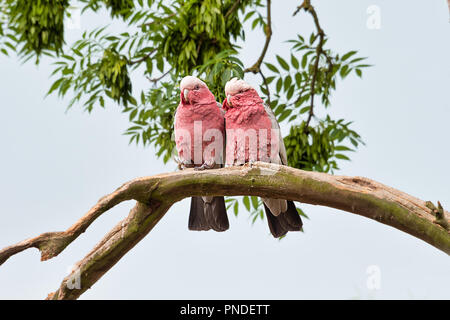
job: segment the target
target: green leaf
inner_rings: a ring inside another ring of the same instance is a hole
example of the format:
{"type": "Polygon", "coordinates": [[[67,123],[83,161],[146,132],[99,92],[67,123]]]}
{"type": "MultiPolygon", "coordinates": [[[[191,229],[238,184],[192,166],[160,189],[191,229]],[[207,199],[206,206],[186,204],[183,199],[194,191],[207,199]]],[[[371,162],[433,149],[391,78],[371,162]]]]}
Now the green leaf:
{"type": "Polygon", "coordinates": [[[292,54],[291,55],[291,63],[294,68],[297,69],[299,68],[299,63],[296,57],[292,54]]]}
{"type": "Polygon", "coordinates": [[[135,116],[136,117],[138,110],[137,108],[135,109],[130,113],[129,118],[130,121],[134,120],[135,116]]]}
{"type": "Polygon", "coordinates": [[[283,85],[283,81],[281,77],[280,77],[277,82],[276,85],[276,91],[279,93],[281,90],[283,85]]]}
{"type": "Polygon", "coordinates": [[[292,109],[288,109],[284,110],[278,118],[278,122],[282,122],[283,121],[288,117],[289,117],[292,112],[292,109]]]}
{"type": "Polygon", "coordinates": [[[353,151],[352,149],[346,146],[339,145],[341,146],[337,146],[336,145],[335,150],[340,151],[353,151]]]}
{"type": "Polygon", "coordinates": [[[61,79],[56,80],[52,85],[47,94],[48,95],[49,95],[59,87],[62,82],[63,80],[64,82],[64,78],[59,78],[61,79]]]}
{"type": "Polygon", "coordinates": [[[292,83],[292,78],[289,74],[284,80],[284,91],[287,91],[290,87],[292,83]]]}
{"type": "Polygon", "coordinates": [[[351,57],[352,56],[358,52],[356,51],[351,51],[347,53],[342,56],[341,60],[344,61],[351,57]]]}
{"type": "Polygon", "coordinates": [[[247,21],[252,15],[253,17],[253,14],[257,11],[252,11],[248,12],[245,16],[243,20],[243,22],[247,21]]]}
{"type": "Polygon", "coordinates": [[[353,138],[350,138],[350,142],[351,142],[353,146],[357,147],[358,146],[358,142],[353,138]]]}
{"type": "Polygon", "coordinates": [[[258,209],[259,205],[258,201],[258,197],[254,196],[251,196],[251,200],[252,206],[255,210],[258,209]]]}
{"type": "Polygon", "coordinates": [[[309,112],[310,108],[310,106],[305,106],[307,107],[303,107],[300,111],[300,115],[301,114],[308,112],[309,112]]]}
{"type": "Polygon", "coordinates": [[[305,214],[303,210],[297,207],[296,206],[297,211],[299,214],[299,215],[304,217],[308,219],[310,218],[305,214]]]}
{"type": "Polygon", "coordinates": [[[279,71],[274,65],[269,63],[265,63],[265,64],[269,69],[270,70],[276,73],[279,73],[279,71]]]}
{"type": "Polygon", "coordinates": [[[238,201],[235,201],[234,206],[234,213],[236,217],[238,214],[239,204],[238,206],[238,201]]]}
{"type": "Polygon", "coordinates": [[[288,64],[283,58],[278,55],[276,55],[277,60],[281,67],[286,70],[289,71],[289,66],[288,64]]]}
{"type": "Polygon", "coordinates": [[[335,157],[339,159],[348,160],[349,160],[351,159],[346,156],[342,154],[335,154],[335,157]]]}
{"type": "Polygon", "coordinates": [[[245,208],[248,210],[246,211],[250,211],[250,201],[249,196],[245,196],[243,197],[243,201],[245,208]]]}
{"type": "Polygon", "coordinates": [[[304,54],[302,58],[302,60],[301,65],[304,70],[306,66],[308,61],[308,55],[306,54],[304,54]]]}

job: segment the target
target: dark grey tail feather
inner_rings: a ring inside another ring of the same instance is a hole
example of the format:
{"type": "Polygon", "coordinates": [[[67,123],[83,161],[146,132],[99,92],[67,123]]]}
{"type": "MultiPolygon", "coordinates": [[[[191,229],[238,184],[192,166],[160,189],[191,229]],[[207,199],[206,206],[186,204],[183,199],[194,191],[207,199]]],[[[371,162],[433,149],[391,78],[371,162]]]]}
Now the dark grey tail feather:
{"type": "Polygon", "coordinates": [[[189,218],[188,226],[189,230],[201,231],[205,231],[210,230],[210,228],[205,218],[204,209],[204,203],[202,198],[200,197],[192,197],[191,200],[191,204],[189,218]]]}
{"type": "Polygon", "coordinates": [[[288,231],[281,224],[278,218],[272,214],[269,208],[264,204],[263,203],[265,211],[268,223],[268,224],[270,231],[275,238],[278,238],[285,235],[288,231]]]}
{"type": "Polygon", "coordinates": [[[287,201],[288,207],[287,211],[281,214],[282,216],[282,220],[287,222],[288,226],[288,231],[301,231],[303,223],[300,216],[297,211],[296,207],[293,201],[287,201]]]}
{"type": "Polygon", "coordinates": [[[289,231],[302,231],[302,221],[296,209],[295,205],[293,201],[288,201],[288,208],[286,212],[284,212],[277,216],[273,215],[268,207],[264,203],[264,206],[268,222],[269,228],[272,234],[276,239],[284,235],[289,231]]]}
{"type": "Polygon", "coordinates": [[[211,203],[205,203],[201,197],[192,197],[191,204],[191,208],[189,218],[189,230],[202,231],[206,231],[212,229],[219,232],[226,231],[229,227],[229,223],[227,215],[224,197],[214,197],[211,203]]]}
{"type": "Polygon", "coordinates": [[[204,212],[206,220],[209,226],[214,230],[218,232],[222,232],[228,230],[229,224],[225,203],[224,197],[213,197],[212,203],[204,203],[205,207],[205,211],[204,212]]]}

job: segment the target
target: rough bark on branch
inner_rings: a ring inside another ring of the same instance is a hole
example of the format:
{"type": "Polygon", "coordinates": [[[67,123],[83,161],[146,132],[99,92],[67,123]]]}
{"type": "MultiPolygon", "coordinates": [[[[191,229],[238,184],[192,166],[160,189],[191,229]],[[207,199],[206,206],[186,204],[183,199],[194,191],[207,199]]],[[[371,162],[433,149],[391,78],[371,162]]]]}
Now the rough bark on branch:
{"type": "Polygon", "coordinates": [[[323,173],[305,171],[283,166],[258,162],[251,165],[203,171],[187,170],[135,179],[125,184],[109,195],[104,197],[84,216],[65,232],[46,233],[6,248],[0,251],[0,264],[4,263],[9,257],[30,247],[35,247],[40,250],[42,261],[54,257],[79,236],[100,215],[121,202],[134,199],[137,203],[128,216],[106,235],[102,241],[82,260],[78,262],[72,274],[65,278],[57,290],[49,295],[48,299],[76,299],[90,287],[144,237],[146,236],[174,203],[190,196],[213,195],[224,195],[229,196],[248,195],[289,199],[309,204],[326,206],[361,215],[401,230],[423,240],[450,255],[450,233],[448,226],[450,215],[447,211],[435,209],[424,201],[372,180],[361,177],[336,176],[323,173]],[[82,286],[78,289],[70,285],[76,274],[82,286]]]}

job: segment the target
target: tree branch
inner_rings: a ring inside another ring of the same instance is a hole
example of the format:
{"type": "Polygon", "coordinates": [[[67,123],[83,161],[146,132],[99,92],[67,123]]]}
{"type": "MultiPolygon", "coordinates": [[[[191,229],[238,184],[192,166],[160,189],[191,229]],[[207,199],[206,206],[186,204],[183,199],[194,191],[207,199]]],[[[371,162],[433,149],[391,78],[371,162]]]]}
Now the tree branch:
{"type": "Polygon", "coordinates": [[[127,218],[118,224],[84,259],[77,263],[73,273],[65,278],[56,292],[49,295],[48,299],[76,299],[96,282],[145,236],[146,236],[174,203],[187,197],[223,195],[230,196],[249,195],[293,200],[309,204],[326,206],[357,214],[391,226],[417,237],[450,255],[450,232],[448,228],[450,215],[439,203],[437,208],[433,205],[402,192],[369,179],[360,177],[335,176],[323,173],[305,171],[278,165],[258,162],[252,165],[201,171],[188,170],[135,179],[125,184],[111,194],[104,197],[81,219],[66,232],[48,233],[4,249],[0,251],[0,263],[4,262],[11,256],[30,247],[39,248],[45,260],[55,256],[74,240],[101,214],[116,205],[124,201],[134,199],[137,203],[127,218]],[[79,275],[81,286],[78,290],[69,285],[75,275],[79,275]]]}
{"type": "Polygon", "coordinates": [[[316,58],[313,71],[311,82],[311,95],[309,115],[308,116],[305,127],[307,129],[309,126],[311,120],[314,115],[314,104],[315,88],[319,67],[320,58],[323,53],[323,47],[325,34],[322,28],[321,28],[317,14],[313,6],[311,5],[310,0],[304,0],[300,7],[299,5],[293,15],[295,16],[301,9],[307,11],[312,15],[319,39],[319,42],[316,48],[316,58]]]}
{"type": "Polygon", "coordinates": [[[267,0],[267,21],[265,29],[266,39],[263,49],[260,56],[253,66],[244,70],[244,73],[250,72],[255,73],[253,74],[259,73],[261,65],[264,59],[266,53],[268,49],[272,34],[271,21],[271,0],[267,0]]]}
{"type": "Polygon", "coordinates": [[[61,252],[73,241],[89,227],[100,215],[122,202],[133,199],[138,201],[148,199],[147,193],[152,191],[147,188],[147,184],[141,185],[139,178],[125,184],[112,193],[100,199],[95,206],[90,209],[86,214],[67,230],[63,232],[51,232],[42,234],[37,237],[25,240],[15,245],[7,247],[0,251],[0,266],[11,256],[32,247],[39,249],[41,253],[41,262],[50,259],[56,256],[61,252]]]}

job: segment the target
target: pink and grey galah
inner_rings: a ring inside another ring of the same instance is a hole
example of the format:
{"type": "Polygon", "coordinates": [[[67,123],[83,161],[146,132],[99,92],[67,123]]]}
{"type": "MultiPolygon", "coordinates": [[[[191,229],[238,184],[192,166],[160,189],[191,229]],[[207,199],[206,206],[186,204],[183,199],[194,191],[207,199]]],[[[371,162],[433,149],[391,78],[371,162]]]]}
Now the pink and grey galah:
{"type": "MultiPolygon", "coordinates": [[[[204,82],[193,76],[185,76],[180,83],[181,92],[180,96],[181,100],[175,114],[175,121],[174,125],[176,148],[178,152],[179,164],[181,169],[192,168],[199,170],[218,168],[224,166],[225,125],[223,112],[221,105],[217,103],[214,96],[204,82]]],[[[203,196],[201,197],[192,197],[188,225],[189,229],[198,231],[207,230],[224,231],[230,228],[223,196],[203,196]]]]}
{"type": "MultiPolygon", "coordinates": [[[[287,156],[279,125],[270,107],[264,104],[257,91],[244,81],[234,78],[227,82],[225,89],[226,98],[222,106],[225,111],[226,135],[226,165],[239,165],[250,162],[259,161],[287,165],[287,156]]],[[[270,230],[273,236],[277,238],[283,236],[289,231],[302,231],[302,221],[293,202],[281,199],[272,199],[262,198],[270,230]]]]}

